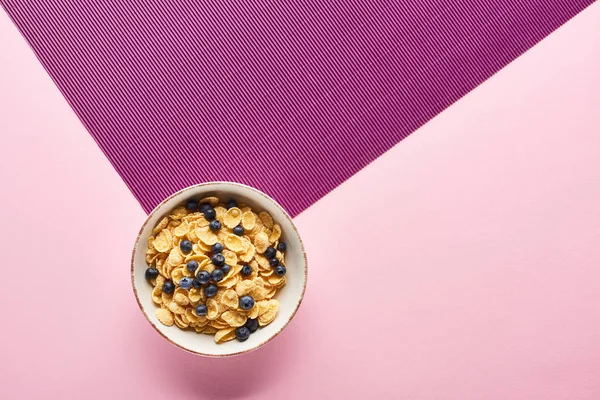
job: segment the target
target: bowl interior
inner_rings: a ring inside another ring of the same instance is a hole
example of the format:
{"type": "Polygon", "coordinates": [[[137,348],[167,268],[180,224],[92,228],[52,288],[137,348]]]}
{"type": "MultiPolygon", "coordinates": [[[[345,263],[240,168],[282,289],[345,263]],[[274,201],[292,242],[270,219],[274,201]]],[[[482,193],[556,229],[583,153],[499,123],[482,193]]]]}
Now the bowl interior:
{"type": "Polygon", "coordinates": [[[135,246],[132,261],[132,283],[141,309],[149,321],[160,334],[174,344],[188,351],[209,356],[230,356],[253,350],[263,345],[280,332],[294,315],[302,299],[306,283],[306,260],[303,246],[298,233],[290,217],[276,202],[260,191],[243,185],[224,182],[216,182],[197,185],[178,192],[159,205],[149,216],[140,233],[135,246]],[[267,211],[282,228],[282,239],[287,245],[286,257],[287,283],[275,297],[280,303],[278,315],[272,323],[258,330],[245,342],[235,340],[220,344],[215,343],[212,335],[199,334],[194,331],[181,330],[174,325],[170,327],[164,326],[156,319],[155,312],[157,307],[151,300],[152,285],[145,280],[144,274],[147,267],[145,256],[149,238],[153,229],[161,218],[169,214],[171,210],[189,198],[200,198],[215,195],[223,201],[233,198],[252,207],[255,212],[267,211]]]}

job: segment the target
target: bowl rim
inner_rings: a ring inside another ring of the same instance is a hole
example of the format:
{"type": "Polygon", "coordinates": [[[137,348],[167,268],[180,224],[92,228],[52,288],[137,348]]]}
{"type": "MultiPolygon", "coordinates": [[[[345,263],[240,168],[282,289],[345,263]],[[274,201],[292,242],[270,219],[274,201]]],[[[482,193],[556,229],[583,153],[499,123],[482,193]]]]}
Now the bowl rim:
{"type": "Polygon", "coordinates": [[[139,309],[146,319],[154,329],[158,333],[171,344],[189,353],[212,358],[226,358],[248,353],[258,349],[264,346],[280,334],[287,326],[293,318],[298,310],[303,300],[305,294],[308,277],[308,263],[304,244],[296,226],[295,225],[292,218],[282,206],[272,198],[263,192],[253,187],[241,183],[225,181],[212,181],[189,186],[178,191],[172,194],[159,203],[148,215],[139,232],[136,238],[131,257],[131,284],[139,309]],[[299,240],[304,261],[304,283],[302,291],[293,311],[288,319],[278,331],[263,341],[248,349],[232,353],[220,354],[213,354],[196,351],[187,348],[174,341],[158,329],[148,316],[141,303],[135,282],[135,255],[143,232],[153,215],[167,203],[171,199],[193,189],[200,187],[208,187],[222,184],[246,188],[260,195],[279,209],[287,219],[294,230],[299,240]]]}

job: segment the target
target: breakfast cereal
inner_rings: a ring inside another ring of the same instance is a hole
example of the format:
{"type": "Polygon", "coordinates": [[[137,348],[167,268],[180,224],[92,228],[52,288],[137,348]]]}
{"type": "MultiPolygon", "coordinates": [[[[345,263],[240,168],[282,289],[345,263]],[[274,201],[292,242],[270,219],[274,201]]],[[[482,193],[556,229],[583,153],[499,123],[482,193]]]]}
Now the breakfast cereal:
{"type": "Polygon", "coordinates": [[[282,229],[267,211],[257,213],[247,205],[238,203],[233,199],[224,204],[218,197],[212,196],[200,200],[190,199],[185,205],[176,207],[170,214],[159,221],[148,240],[146,279],[153,285],[152,300],[157,306],[155,316],[160,323],[214,336],[216,344],[236,339],[243,342],[260,327],[268,325],[276,318],[280,303],[274,298],[286,282],[285,252],[288,246],[281,241],[282,229]]]}

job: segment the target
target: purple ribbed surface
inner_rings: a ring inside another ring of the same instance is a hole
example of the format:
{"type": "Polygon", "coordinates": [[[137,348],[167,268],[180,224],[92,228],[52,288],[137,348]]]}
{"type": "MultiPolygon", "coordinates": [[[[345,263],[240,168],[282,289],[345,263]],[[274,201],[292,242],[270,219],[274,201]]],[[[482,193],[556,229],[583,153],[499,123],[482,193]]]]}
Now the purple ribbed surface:
{"type": "Polygon", "coordinates": [[[146,211],[179,188],[209,180],[234,180],[260,188],[281,202],[294,215],[299,213],[593,2],[589,0],[508,0],[348,1],[337,3],[321,0],[283,1],[182,1],[0,0],[66,98],[146,211]]]}

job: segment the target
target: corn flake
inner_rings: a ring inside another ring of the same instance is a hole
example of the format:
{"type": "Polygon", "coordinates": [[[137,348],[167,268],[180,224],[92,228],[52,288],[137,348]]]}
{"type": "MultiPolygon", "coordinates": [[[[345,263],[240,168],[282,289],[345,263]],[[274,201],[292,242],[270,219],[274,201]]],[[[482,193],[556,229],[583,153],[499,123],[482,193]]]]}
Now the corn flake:
{"type": "Polygon", "coordinates": [[[218,320],[214,320],[210,321],[210,325],[215,328],[220,329],[225,329],[230,327],[230,326],[227,322],[216,319],[218,320]]]}
{"type": "Polygon", "coordinates": [[[201,228],[197,228],[195,232],[198,237],[200,241],[209,246],[211,246],[218,242],[217,241],[218,239],[216,234],[211,231],[209,227],[203,227],[201,228]]]}
{"type": "Polygon", "coordinates": [[[198,324],[198,318],[199,318],[195,313],[192,308],[186,308],[185,316],[190,323],[190,325],[194,326],[194,325],[198,324]]]}
{"type": "Polygon", "coordinates": [[[207,203],[214,207],[215,206],[219,203],[219,201],[218,197],[210,196],[212,197],[206,197],[200,200],[199,204],[206,203],[207,203]]]}
{"type": "Polygon", "coordinates": [[[176,247],[171,250],[167,259],[167,263],[171,266],[176,266],[182,263],[183,263],[184,259],[183,255],[180,250],[179,247],[176,247]]]}
{"type": "Polygon", "coordinates": [[[273,243],[279,240],[280,237],[282,232],[281,229],[280,225],[276,224],[274,226],[273,224],[273,229],[269,239],[270,242],[273,243]]]}
{"type": "Polygon", "coordinates": [[[228,228],[232,229],[239,225],[242,219],[242,213],[240,209],[236,207],[234,207],[227,210],[227,211],[223,217],[223,221],[225,226],[228,228]]]}
{"type": "Polygon", "coordinates": [[[249,244],[247,251],[240,255],[240,260],[244,262],[250,262],[254,258],[256,251],[256,250],[254,246],[255,245],[249,244]]]}
{"type": "Polygon", "coordinates": [[[206,220],[202,214],[196,221],[196,227],[199,228],[205,227],[209,226],[210,222],[211,221],[206,220]]]}
{"type": "Polygon", "coordinates": [[[186,235],[189,231],[190,227],[187,221],[184,221],[176,227],[173,231],[174,235],[178,237],[182,237],[186,235]]]}
{"type": "Polygon", "coordinates": [[[153,245],[155,249],[159,252],[165,253],[172,247],[172,243],[171,234],[168,230],[161,230],[158,234],[153,241],[153,245]]]}
{"type": "Polygon", "coordinates": [[[212,335],[216,334],[218,331],[219,330],[209,325],[208,325],[201,329],[201,333],[212,335]]]}
{"type": "Polygon", "coordinates": [[[207,319],[212,320],[218,318],[219,314],[219,306],[216,300],[211,298],[207,302],[207,307],[208,311],[206,317],[207,319]]]}
{"type": "Polygon", "coordinates": [[[163,292],[161,294],[161,304],[164,305],[169,305],[172,300],[172,294],[167,294],[163,292]]]}
{"type": "Polygon", "coordinates": [[[243,250],[243,243],[242,239],[238,236],[234,234],[230,234],[225,237],[225,246],[236,253],[241,253],[243,250]]]}
{"type": "Polygon", "coordinates": [[[231,289],[229,289],[224,292],[222,299],[222,303],[229,307],[234,309],[238,308],[239,304],[239,299],[237,294],[235,290],[231,289]]]}
{"type": "Polygon", "coordinates": [[[273,228],[273,224],[274,224],[272,216],[267,212],[263,211],[264,212],[259,213],[259,217],[262,222],[266,228],[270,229],[273,228]]]}
{"type": "Polygon", "coordinates": [[[156,285],[153,290],[152,293],[152,298],[153,302],[159,305],[162,303],[162,285],[156,285]]]}
{"type": "Polygon", "coordinates": [[[166,326],[172,326],[174,323],[174,317],[172,313],[168,310],[161,308],[156,310],[155,315],[159,322],[166,326]]]}
{"type": "Polygon", "coordinates": [[[266,297],[270,299],[276,294],[277,289],[278,288],[274,287],[268,292],[266,297]]]}
{"type": "Polygon", "coordinates": [[[221,206],[217,206],[216,208],[215,206],[216,219],[222,221],[227,209],[221,206]]]}
{"type": "Polygon", "coordinates": [[[218,330],[215,334],[214,339],[216,343],[220,343],[225,342],[231,340],[235,338],[235,329],[237,328],[225,328],[227,329],[218,330]]]}
{"type": "Polygon", "coordinates": [[[247,211],[242,213],[241,224],[245,231],[251,231],[254,229],[256,222],[257,215],[250,211],[247,211]]]}
{"type": "Polygon", "coordinates": [[[246,323],[247,319],[246,315],[240,312],[238,312],[234,310],[230,310],[225,312],[224,312],[221,317],[229,326],[234,327],[238,327],[242,326],[246,323]]]}
{"type": "Polygon", "coordinates": [[[256,249],[256,251],[260,253],[264,253],[269,246],[269,239],[268,235],[264,232],[260,232],[255,236],[254,241],[254,245],[256,249]]]}
{"type": "Polygon", "coordinates": [[[187,306],[190,302],[190,301],[187,294],[185,290],[180,288],[177,288],[173,296],[174,301],[181,306],[187,306]]]}
{"type": "Polygon", "coordinates": [[[153,234],[156,235],[160,232],[167,226],[169,222],[169,218],[167,217],[163,217],[159,223],[156,226],[153,231],[153,234]]]}
{"type": "Polygon", "coordinates": [[[185,315],[179,314],[175,314],[175,319],[174,317],[175,325],[182,329],[185,329],[189,327],[189,322],[185,317],[185,315]]]}
{"type": "Polygon", "coordinates": [[[173,220],[179,220],[184,217],[188,213],[186,208],[184,207],[186,206],[178,206],[180,207],[176,207],[172,212],[169,217],[173,220]]]}
{"type": "Polygon", "coordinates": [[[240,279],[240,275],[232,275],[228,274],[228,277],[217,283],[218,286],[224,288],[228,289],[233,287],[238,283],[240,279]]]}
{"type": "Polygon", "coordinates": [[[235,289],[238,296],[243,296],[248,294],[256,287],[256,283],[254,281],[250,280],[243,280],[237,284],[235,289]]]}
{"type": "Polygon", "coordinates": [[[186,263],[193,260],[194,261],[198,262],[198,264],[200,264],[206,260],[210,259],[209,258],[206,254],[191,254],[185,257],[185,261],[186,263]]]}
{"type": "Polygon", "coordinates": [[[254,258],[258,264],[259,268],[262,270],[272,270],[272,269],[267,258],[262,255],[256,254],[254,258]]]}
{"type": "Polygon", "coordinates": [[[266,312],[260,312],[263,310],[259,310],[258,322],[260,326],[265,326],[273,321],[278,311],[279,303],[277,300],[273,299],[268,301],[267,308],[266,312]]]}
{"type": "Polygon", "coordinates": [[[200,316],[196,317],[198,318],[197,326],[202,327],[206,326],[208,325],[210,321],[204,316],[200,316]]]}
{"type": "Polygon", "coordinates": [[[169,303],[168,308],[172,313],[177,314],[181,314],[185,313],[185,308],[178,304],[177,302],[173,301],[169,303]]]}
{"type": "Polygon", "coordinates": [[[188,296],[191,302],[198,302],[201,300],[203,292],[202,290],[195,288],[191,288],[189,291],[189,292],[188,296]]]}
{"type": "Polygon", "coordinates": [[[276,286],[280,284],[285,278],[285,276],[281,276],[274,274],[268,277],[268,281],[269,285],[276,286]]]}
{"type": "Polygon", "coordinates": [[[233,266],[237,264],[237,256],[233,251],[227,250],[223,250],[223,252],[222,253],[225,259],[225,263],[228,265],[233,266]]]}
{"type": "Polygon", "coordinates": [[[184,267],[178,267],[180,268],[175,268],[170,274],[173,281],[178,283],[185,275],[184,274],[184,267]]]}

